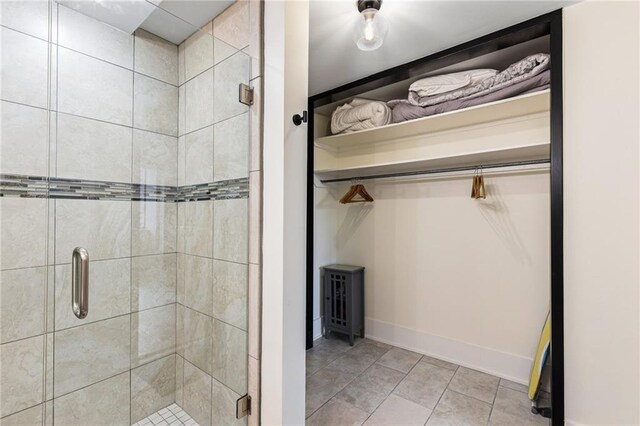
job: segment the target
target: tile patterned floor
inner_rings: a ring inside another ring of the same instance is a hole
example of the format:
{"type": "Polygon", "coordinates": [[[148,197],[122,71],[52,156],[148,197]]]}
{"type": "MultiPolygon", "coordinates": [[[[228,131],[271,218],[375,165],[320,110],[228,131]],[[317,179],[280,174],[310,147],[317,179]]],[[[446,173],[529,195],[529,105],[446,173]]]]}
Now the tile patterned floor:
{"type": "Polygon", "coordinates": [[[154,413],[134,424],[131,426],[198,426],[198,423],[189,416],[181,407],[175,403],[154,413]]]}
{"type": "Polygon", "coordinates": [[[328,339],[320,339],[306,354],[307,375],[306,390],[306,424],[322,426],[357,425],[375,426],[420,425],[488,425],[549,426],[549,421],[543,417],[531,414],[526,386],[447,362],[366,339],[359,340],[353,348],[344,340],[333,336],[328,339]]]}

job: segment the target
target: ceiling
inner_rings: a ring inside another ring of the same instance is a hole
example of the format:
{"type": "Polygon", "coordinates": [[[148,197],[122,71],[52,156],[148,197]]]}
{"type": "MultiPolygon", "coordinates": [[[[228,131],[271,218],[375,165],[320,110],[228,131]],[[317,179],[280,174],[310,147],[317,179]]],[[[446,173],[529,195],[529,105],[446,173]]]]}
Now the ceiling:
{"type": "Polygon", "coordinates": [[[314,95],[397,65],[416,59],[562,7],[576,1],[441,1],[384,0],[380,13],[388,20],[389,30],[383,46],[376,50],[367,52],[359,50],[353,41],[353,30],[359,18],[355,0],[310,0],[309,94],[314,95]]]}
{"type": "Polygon", "coordinates": [[[175,44],[179,44],[204,25],[232,4],[234,0],[57,0],[58,2],[79,12],[131,34],[139,27],[175,44]]]}

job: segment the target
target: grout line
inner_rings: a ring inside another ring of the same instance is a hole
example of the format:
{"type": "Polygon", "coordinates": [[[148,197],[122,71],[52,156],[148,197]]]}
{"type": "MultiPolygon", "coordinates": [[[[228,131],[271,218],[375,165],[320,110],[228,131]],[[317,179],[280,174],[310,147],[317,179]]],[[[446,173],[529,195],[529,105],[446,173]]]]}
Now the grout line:
{"type": "MultiPolygon", "coordinates": [[[[218,121],[190,131],[184,133],[178,136],[179,137],[183,137],[191,135],[195,133],[206,129],[210,127],[215,127],[215,126],[225,122],[241,116],[245,114],[249,114],[249,111],[245,111],[240,113],[230,116],[218,121]]],[[[185,129],[186,127],[186,122],[185,124],[185,129]]],[[[185,143],[186,145],[186,141],[185,139],[185,143]]],[[[185,95],[186,97],[186,92],[185,95]]]]}
{"type": "Polygon", "coordinates": [[[44,401],[19,410],[14,412],[12,412],[1,417],[0,418],[1,419],[5,419],[10,416],[32,409],[40,405],[44,406],[46,403],[46,401],[44,401]]]}
{"type": "MultiPolygon", "coordinates": [[[[53,396],[52,397],[49,401],[53,401],[60,398],[71,394],[85,389],[92,386],[106,381],[112,379],[116,377],[130,372],[131,369],[126,369],[106,378],[97,381],[65,393],[61,395],[57,395],[53,396]]],[[[148,363],[153,362],[152,360],[148,363]]],[[[55,408],[55,403],[54,406],[55,408]]]]}
{"type": "Polygon", "coordinates": [[[210,314],[206,313],[179,302],[175,303],[186,309],[188,309],[195,312],[217,321],[224,324],[234,328],[245,333],[248,333],[248,330],[242,329],[242,328],[224,321],[219,319],[215,317],[210,314]]]}
{"type": "MultiPolygon", "coordinates": [[[[0,101],[16,105],[24,106],[25,107],[32,108],[49,112],[53,111],[48,106],[47,107],[43,107],[35,105],[28,104],[21,102],[16,101],[3,98],[0,98],[0,101]]],[[[47,105],[49,104],[49,102],[48,101],[47,105]]]]}
{"type": "MultiPolygon", "coordinates": [[[[0,28],[2,28],[21,34],[41,41],[45,42],[49,44],[53,44],[48,40],[23,31],[3,24],[0,24],[0,28]]],[[[49,28],[48,33],[49,35],[50,30],[49,28]]]]}

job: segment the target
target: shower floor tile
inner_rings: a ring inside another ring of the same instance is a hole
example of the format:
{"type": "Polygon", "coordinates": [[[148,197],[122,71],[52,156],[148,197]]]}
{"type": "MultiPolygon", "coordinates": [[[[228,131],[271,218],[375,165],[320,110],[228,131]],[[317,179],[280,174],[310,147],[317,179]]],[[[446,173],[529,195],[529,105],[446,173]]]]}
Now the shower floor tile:
{"type": "Polygon", "coordinates": [[[198,423],[189,416],[181,407],[174,403],[174,404],[164,408],[133,424],[132,426],[198,426],[198,423]]]}

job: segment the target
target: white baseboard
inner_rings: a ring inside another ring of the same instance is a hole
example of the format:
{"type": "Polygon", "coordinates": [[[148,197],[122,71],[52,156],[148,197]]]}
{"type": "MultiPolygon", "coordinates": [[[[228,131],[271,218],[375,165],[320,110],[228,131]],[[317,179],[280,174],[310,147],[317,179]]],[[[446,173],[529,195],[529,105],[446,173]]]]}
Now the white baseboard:
{"type": "Polygon", "coordinates": [[[313,340],[315,340],[321,337],[322,333],[321,328],[322,321],[321,317],[320,317],[313,319],[313,340]]]}
{"type": "Polygon", "coordinates": [[[528,384],[532,359],[479,346],[438,336],[376,320],[367,317],[365,324],[366,328],[365,333],[366,337],[371,339],[447,361],[522,384],[528,384]]]}

